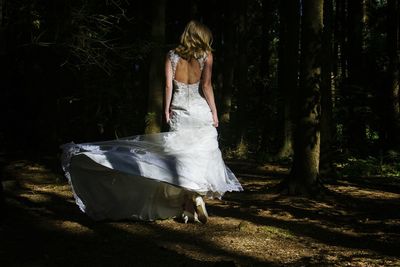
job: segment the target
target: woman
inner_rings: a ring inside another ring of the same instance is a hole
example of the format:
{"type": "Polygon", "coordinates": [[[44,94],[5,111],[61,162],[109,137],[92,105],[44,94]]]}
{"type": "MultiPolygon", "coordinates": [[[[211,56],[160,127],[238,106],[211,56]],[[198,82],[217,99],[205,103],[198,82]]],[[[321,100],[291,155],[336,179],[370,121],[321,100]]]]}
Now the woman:
{"type": "Polygon", "coordinates": [[[165,116],[170,128],[170,132],[130,137],[106,142],[78,144],[70,143],[63,146],[63,168],[72,187],[76,202],[81,209],[95,220],[110,219],[124,219],[151,220],[175,217],[181,217],[185,223],[191,220],[206,223],[208,216],[202,196],[221,198],[226,191],[239,191],[243,190],[235,176],[225,165],[218,147],[217,134],[218,118],[211,84],[212,58],[211,48],[212,36],[210,31],[199,22],[191,21],[187,25],[181,37],[180,45],[168,53],[165,66],[166,82],[165,116]]]}

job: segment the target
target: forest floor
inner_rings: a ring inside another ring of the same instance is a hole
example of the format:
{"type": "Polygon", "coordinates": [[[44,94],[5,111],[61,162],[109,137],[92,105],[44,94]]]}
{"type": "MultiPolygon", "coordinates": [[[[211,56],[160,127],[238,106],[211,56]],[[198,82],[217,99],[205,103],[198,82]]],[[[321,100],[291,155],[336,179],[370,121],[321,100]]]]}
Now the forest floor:
{"type": "Polygon", "coordinates": [[[288,172],[287,167],[275,164],[260,165],[249,162],[228,162],[244,186],[245,192],[226,194],[223,200],[207,200],[210,217],[208,224],[183,224],[172,219],[153,222],[112,221],[94,222],[81,212],[75,204],[70,188],[53,158],[44,158],[40,161],[24,159],[6,160],[3,165],[3,178],[6,192],[5,211],[1,213],[0,232],[0,266],[400,266],[400,177],[342,177],[335,183],[326,184],[327,193],[317,199],[282,196],[274,192],[273,188],[288,172]]]}

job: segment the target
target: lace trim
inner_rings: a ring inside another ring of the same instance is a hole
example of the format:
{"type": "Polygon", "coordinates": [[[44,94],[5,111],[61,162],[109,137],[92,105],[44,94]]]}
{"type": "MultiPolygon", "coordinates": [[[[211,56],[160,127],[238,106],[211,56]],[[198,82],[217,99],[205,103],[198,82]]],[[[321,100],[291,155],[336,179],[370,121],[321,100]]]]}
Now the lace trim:
{"type": "MultiPolygon", "coordinates": [[[[68,181],[71,186],[72,190],[76,203],[84,213],[86,208],[84,204],[76,193],[72,184],[70,170],[71,161],[72,157],[79,154],[83,152],[89,152],[98,154],[104,153],[105,150],[101,146],[92,144],[76,144],[72,142],[60,146],[63,151],[61,161],[62,163],[62,168],[68,181]]],[[[227,192],[238,191],[244,191],[240,183],[230,169],[225,165],[226,171],[226,184],[221,188],[215,189],[211,184],[207,183],[201,184],[200,187],[204,189],[199,192],[196,192],[211,198],[216,198],[221,199],[223,195],[227,192]]],[[[142,154],[146,152],[139,148],[132,148],[128,150],[134,154],[142,154]]],[[[174,136],[177,132],[170,132],[168,135],[164,136],[164,140],[168,144],[168,139],[174,136]]],[[[146,157],[142,155],[142,160],[146,161],[146,157]]],[[[135,140],[138,138],[134,138],[131,140],[135,140]]]]}
{"type": "Polygon", "coordinates": [[[169,57],[171,62],[173,73],[173,79],[175,79],[175,75],[177,63],[179,59],[179,55],[175,53],[175,51],[174,50],[170,50],[168,54],[169,54],[169,57]]]}
{"type": "Polygon", "coordinates": [[[199,59],[200,66],[200,70],[202,71],[204,67],[204,63],[208,56],[208,55],[206,52],[203,57],[199,59]]]}
{"type": "Polygon", "coordinates": [[[80,144],[75,144],[74,142],[70,142],[61,146],[61,148],[63,151],[61,160],[62,164],[62,168],[68,181],[71,186],[75,201],[81,211],[85,212],[86,208],[85,204],[84,204],[80,198],[76,193],[72,184],[70,170],[71,161],[72,157],[78,154],[83,152],[102,153],[103,151],[100,146],[96,145],[80,144]]]}
{"type": "MultiPolygon", "coordinates": [[[[174,50],[170,50],[168,53],[168,55],[170,59],[172,67],[173,73],[173,79],[175,79],[175,76],[177,64],[180,58],[180,57],[174,50]]],[[[208,54],[206,53],[204,53],[204,56],[198,59],[198,61],[200,65],[200,71],[202,71],[204,67],[204,63],[208,56],[208,54]]]]}
{"type": "Polygon", "coordinates": [[[61,162],[62,162],[62,168],[68,181],[71,186],[71,187],[74,197],[76,203],[82,212],[85,212],[86,207],[79,197],[76,193],[73,186],[72,185],[70,171],[70,165],[72,157],[79,153],[81,150],[78,145],[72,142],[71,142],[61,146],[62,151],[63,150],[61,162]]]}

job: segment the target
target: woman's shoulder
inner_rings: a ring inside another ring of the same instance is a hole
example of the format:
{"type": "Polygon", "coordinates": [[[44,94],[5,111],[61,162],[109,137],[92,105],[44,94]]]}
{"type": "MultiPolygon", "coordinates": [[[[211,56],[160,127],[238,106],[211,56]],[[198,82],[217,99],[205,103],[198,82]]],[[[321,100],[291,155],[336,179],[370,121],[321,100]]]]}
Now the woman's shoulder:
{"type": "Polygon", "coordinates": [[[177,63],[178,62],[180,57],[178,53],[174,50],[176,49],[172,49],[167,52],[167,59],[172,63],[173,67],[175,67],[177,63]]]}
{"type": "Polygon", "coordinates": [[[169,55],[171,55],[176,54],[175,50],[177,49],[171,49],[166,53],[169,55]]]}
{"type": "Polygon", "coordinates": [[[203,58],[201,59],[205,62],[209,62],[211,61],[212,63],[213,57],[212,51],[205,51],[204,54],[203,58]]]}
{"type": "Polygon", "coordinates": [[[179,55],[176,53],[175,49],[172,49],[168,51],[167,54],[167,59],[168,57],[171,61],[175,61],[178,57],[179,59],[179,55]]]}

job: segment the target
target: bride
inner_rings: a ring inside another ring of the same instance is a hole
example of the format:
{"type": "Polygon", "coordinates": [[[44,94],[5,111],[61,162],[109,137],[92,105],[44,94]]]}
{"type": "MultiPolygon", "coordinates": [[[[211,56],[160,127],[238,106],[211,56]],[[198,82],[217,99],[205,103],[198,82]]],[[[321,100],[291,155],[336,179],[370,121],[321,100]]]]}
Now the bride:
{"type": "Polygon", "coordinates": [[[168,52],[165,64],[166,85],[165,90],[165,116],[171,131],[161,133],[135,136],[109,141],[79,144],[71,143],[63,145],[62,167],[71,185],[76,202],[82,211],[95,220],[112,219],[129,219],[150,221],[155,219],[182,218],[184,222],[193,221],[207,222],[208,216],[203,197],[221,198],[226,191],[242,191],[243,189],[233,173],[224,164],[217,140],[218,119],[211,80],[213,57],[211,52],[212,34],[207,27],[196,21],[190,21],[181,36],[179,46],[168,52]]]}

